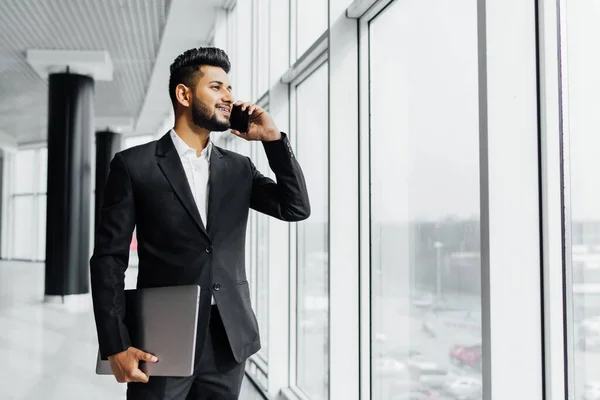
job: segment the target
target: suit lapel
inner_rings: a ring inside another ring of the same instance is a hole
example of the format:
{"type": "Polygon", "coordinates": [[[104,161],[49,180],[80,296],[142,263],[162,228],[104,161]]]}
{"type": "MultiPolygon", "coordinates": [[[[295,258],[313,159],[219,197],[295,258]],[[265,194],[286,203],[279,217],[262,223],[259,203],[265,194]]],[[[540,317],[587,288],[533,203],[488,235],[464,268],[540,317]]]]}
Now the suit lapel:
{"type": "Polygon", "coordinates": [[[172,187],[176,195],[179,199],[194,221],[203,233],[208,237],[208,234],[199,213],[179,156],[170,137],[170,131],[157,142],[156,155],[158,159],[158,164],[160,168],[172,187]]]}
{"type": "Polygon", "coordinates": [[[209,193],[207,219],[208,220],[207,227],[208,232],[210,232],[217,214],[225,192],[225,185],[227,182],[227,164],[219,148],[213,145],[210,158],[209,185],[209,193]]]}

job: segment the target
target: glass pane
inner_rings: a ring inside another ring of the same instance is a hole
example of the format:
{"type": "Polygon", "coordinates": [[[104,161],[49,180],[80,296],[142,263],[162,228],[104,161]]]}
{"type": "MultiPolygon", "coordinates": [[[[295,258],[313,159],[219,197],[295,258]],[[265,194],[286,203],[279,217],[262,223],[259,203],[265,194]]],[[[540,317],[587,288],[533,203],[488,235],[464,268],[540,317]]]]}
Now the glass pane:
{"type": "Polygon", "coordinates": [[[328,24],[328,13],[327,9],[328,5],[328,0],[296,0],[296,20],[297,24],[296,35],[296,42],[297,46],[296,53],[296,58],[300,58],[306,50],[308,50],[317,39],[327,30],[328,24]]]}
{"type": "MultiPolygon", "coordinates": [[[[268,312],[269,290],[269,218],[266,214],[256,213],[256,236],[256,282],[257,288],[256,292],[257,298],[256,307],[262,347],[258,354],[266,361],[268,360],[268,332],[269,316],[268,312]]],[[[257,143],[256,150],[256,167],[264,176],[269,176],[270,169],[267,158],[261,143],[257,143]]],[[[269,107],[264,107],[267,111],[269,107]]]]}
{"type": "Polygon", "coordinates": [[[35,245],[37,238],[34,229],[34,220],[36,215],[34,212],[34,196],[22,196],[13,196],[14,217],[13,222],[13,257],[17,259],[31,260],[36,258],[35,245]]]}
{"type": "Polygon", "coordinates": [[[269,274],[269,241],[268,216],[262,214],[258,214],[256,219],[257,227],[257,248],[256,252],[257,280],[257,291],[256,289],[257,299],[256,308],[262,347],[258,354],[267,362],[268,356],[268,325],[269,321],[268,310],[269,288],[268,282],[269,274]]]}
{"type": "Polygon", "coordinates": [[[328,88],[327,65],[324,64],[297,87],[297,156],[304,173],[311,203],[312,214],[309,219],[297,224],[297,385],[307,393],[312,400],[323,400],[328,398],[328,354],[329,350],[328,331],[329,320],[328,305],[329,290],[328,285],[328,224],[329,220],[328,209],[328,88]]]}
{"type": "Polygon", "coordinates": [[[235,58],[231,60],[232,67],[230,75],[232,83],[234,95],[237,100],[250,101],[252,97],[252,84],[253,46],[252,17],[253,13],[251,1],[241,1],[236,3],[235,12],[231,25],[232,29],[235,33],[236,40],[231,52],[235,58]]]}
{"type": "Polygon", "coordinates": [[[36,260],[45,260],[46,228],[46,223],[47,195],[38,195],[37,198],[37,232],[38,236],[37,249],[37,253],[36,260]]]}
{"type": "Polygon", "coordinates": [[[453,2],[441,1],[404,0],[393,3],[370,23],[370,118],[371,161],[371,279],[372,399],[379,400],[424,398],[482,399],[480,256],[477,19],[477,4],[475,0],[453,2]],[[390,51],[390,38],[394,38],[394,51],[390,51]]]}
{"type": "Polygon", "coordinates": [[[47,166],[48,160],[48,155],[47,148],[41,148],[38,153],[39,165],[38,189],[39,193],[45,193],[47,190],[47,176],[48,164],[47,166]]]}
{"type": "Polygon", "coordinates": [[[565,119],[570,145],[571,221],[572,239],[573,318],[575,345],[574,361],[575,399],[593,399],[600,398],[600,370],[598,366],[600,346],[600,192],[596,173],[600,167],[600,137],[597,130],[600,126],[600,99],[598,95],[600,88],[600,50],[597,45],[597,39],[600,35],[600,2],[593,0],[566,2],[566,62],[565,77],[569,89],[562,92],[568,101],[569,111],[565,119]]]}
{"type": "Polygon", "coordinates": [[[13,179],[14,185],[14,189],[13,193],[17,194],[26,193],[33,193],[34,191],[35,173],[37,172],[35,169],[35,149],[28,149],[24,150],[21,150],[16,153],[15,158],[13,179]]]}
{"type": "Polygon", "coordinates": [[[258,8],[258,39],[257,44],[258,48],[257,95],[260,98],[265,92],[269,90],[269,39],[270,17],[269,12],[270,0],[255,0],[258,8]]]}

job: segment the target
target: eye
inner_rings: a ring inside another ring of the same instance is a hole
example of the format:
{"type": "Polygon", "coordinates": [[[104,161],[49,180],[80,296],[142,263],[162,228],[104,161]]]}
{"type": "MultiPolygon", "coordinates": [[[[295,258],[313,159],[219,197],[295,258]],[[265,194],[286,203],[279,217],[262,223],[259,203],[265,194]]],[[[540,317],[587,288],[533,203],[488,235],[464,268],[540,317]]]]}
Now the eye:
{"type": "Polygon", "coordinates": [[[218,90],[220,90],[220,87],[218,86],[212,86],[211,88],[218,90]]]}

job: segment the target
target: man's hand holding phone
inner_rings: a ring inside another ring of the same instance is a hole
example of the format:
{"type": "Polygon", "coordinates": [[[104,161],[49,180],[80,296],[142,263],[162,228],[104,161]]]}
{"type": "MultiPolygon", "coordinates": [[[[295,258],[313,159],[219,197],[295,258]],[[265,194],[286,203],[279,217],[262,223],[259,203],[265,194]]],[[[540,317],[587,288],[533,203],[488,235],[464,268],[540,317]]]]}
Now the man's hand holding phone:
{"type": "Polygon", "coordinates": [[[119,383],[136,382],[147,383],[149,379],[149,376],[139,369],[139,361],[143,361],[155,363],[158,362],[158,358],[150,353],[147,353],[134,347],[130,347],[125,351],[121,352],[108,357],[113,374],[119,383]]]}
{"type": "Polygon", "coordinates": [[[272,118],[265,110],[258,106],[248,102],[236,101],[231,112],[230,121],[232,127],[231,132],[236,135],[249,141],[272,141],[281,139],[281,134],[272,118]],[[243,129],[247,125],[247,132],[242,132],[237,129],[243,129]]]}

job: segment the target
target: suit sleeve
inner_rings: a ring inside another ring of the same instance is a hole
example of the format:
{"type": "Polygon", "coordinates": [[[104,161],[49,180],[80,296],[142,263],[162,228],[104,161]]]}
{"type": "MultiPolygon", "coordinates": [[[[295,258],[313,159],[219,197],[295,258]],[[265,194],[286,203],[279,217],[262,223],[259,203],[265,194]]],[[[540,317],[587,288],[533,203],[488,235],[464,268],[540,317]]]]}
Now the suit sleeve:
{"type": "Polygon", "coordinates": [[[135,215],[133,189],[129,173],[122,153],[117,153],[111,162],[109,175],[105,186],[102,205],[100,209],[93,256],[90,261],[90,272],[93,306],[101,356],[105,358],[125,350],[131,345],[129,334],[124,322],[125,314],[125,306],[124,279],[129,259],[129,249],[135,222],[135,215]]]}
{"type": "Polygon", "coordinates": [[[308,193],[304,177],[301,168],[292,151],[287,135],[283,131],[281,140],[265,142],[263,144],[270,166],[276,177],[276,182],[269,178],[262,175],[250,160],[252,175],[252,189],[250,207],[255,210],[285,221],[300,221],[309,217],[311,213],[308,193]]]}

